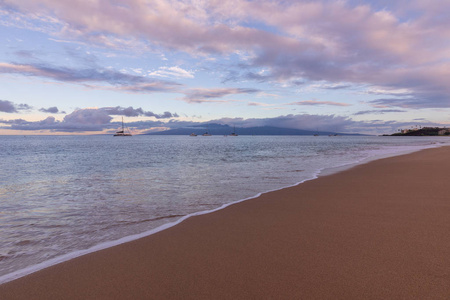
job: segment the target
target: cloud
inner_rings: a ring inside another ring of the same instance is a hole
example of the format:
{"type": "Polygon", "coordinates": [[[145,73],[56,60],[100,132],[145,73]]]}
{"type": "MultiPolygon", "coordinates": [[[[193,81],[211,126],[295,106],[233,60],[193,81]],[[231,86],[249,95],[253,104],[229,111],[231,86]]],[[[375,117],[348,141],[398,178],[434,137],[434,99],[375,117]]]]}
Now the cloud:
{"type": "Polygon", "coordinates": [[[274,106],[277,104],[272,104],[256,102],[248,102],[247,105],[249,106],[262,107],[263,110],[274,110],[285,109],[285,107],[278,107],[274,106]]]}
{"type": "Polygon", "coordinates": [[[9,113],[13,113],[17,112],[17,110],[15,106],[12,102],[5,100],[0,100],[0,111],[3,112],[9,113]]]}
{"type": "Polygon", "coordinates": [[[304,100],[306,101],[301,101],[289,103],[286,105],[314,105],[312,106],[319,105],[323,105],[340,106],[350,106],[350,104],[337,102],[330,101],[326,101],[308,100],[304,100]]]}
{"type": "Polygon", "coordinates": [[[33,107],[27,104],[19,104],[15,107],[19,110],[31,110],[33,107]]]}
{"type": "MultiPolygon", "coordinates": [[[[43,120],[31,122],[22,119],[8,120],[0,120],[0,123],[7,125],[0,128],[7,129],[33,131],[37,131],[47,130],[53,132],[99,132],[118,128],[119,122],[112,122],[112,115],[123,115],[131,117],[136,116],[150,116],[159,119],[170,119],[179,117],[176,113],[165,112],[161,114],[156,114],[152,112],[142,110],[142,108],[135,109],[132,107],[125,108],[117,107],[107,107],[105,108],[93,108],[79,109],[67,115],[60,122],[51,116],[43,120]]],[[[147,129],[153,126],[163,126],[165,123],[161,121],[141,121],[137,122],[126,122],[130,128],[147,129]]]]}
{"type": "Polygon", "coordinates": [[[199,122],[179,120],[172,119],[168,122],[158,123],[158,121],[151,123],[147,123],[146,121],[138,123],[131,123],[127,122],[128,125],[133,126],[138,126],[142,129],[148,129],[150,124],[153,127],[158,127],[165,129],[185,128],[190,127],[196,127],[213,123],[225,125],[233,125],[239,127],[250,127],[269,126],[289,128],[309,130],[315,131],[318,130],[329,131],[352,132],[354,127],[363,128],[367,131],[371,127],[365,126],[366,122],[355,121],[350,118],[346,117],[331,115],[317,115],[302,114],[298,115],[288,115],[269,118],[250,118],[246,119],[242,118],[224,118],[216,119],[205,122],[199,122]]]}
{"type": "Polygon", "coordinates": [[[32,123],[32,122],[24,120],[25,119],[20,119],[6,120],[0,119],[0,123],[4,124],[15,125],[24,125],[32,123]]]}
{"type": "Polygon", "coordinates": [[[271,104],[264,103],[254,102],[248,102],[248,104],[246,105],[251,106],[262,106],[264,107],[271,106],[271,104]]]}
{"type": "Polygon", "coordinates": [[[159,119],[176,118],[180,116],[176,113],[174,114],[171,113],[167,111],[162,114],[156,114],[152,112],[145,112],[145,114],[143,115],[150,117],[156,117],[154,118],[159,119]]]}
{"type": "Polygon", "coordinates": [[[59,109],[56,107],[48,107],[50,108],[45,109],[47,108],[43,108],[39,109],[39,111],[47,113],[59,113],[59,109]]]}
{"type": "Polygon", "coordinates": [[[222,124],[231,124],[242,127],[251,127],[270,126],[284,128],[288,128],[308,130],[317,131],[315,130],[329,131],[347,132],[354,124],[358,123],[350,118],[341,116],[329,115],[319,115],[301,114],[295,115],[291,114],[270,118],[250,118],[246,119],[240,118],[225,118],[209,121],[212,122],[222,124]]]}
{"type": "Polygon", "coordinates": [[[194,78],[194,75],[192,71],[188,71],[176,66],[174,67],[160,67],[157,71],[151,72],[148,74],[151,76],[156,76],[163,77],[168,78],[166,77],[175,78],[194,78]]]}
{"type": "Polygon", "coordinates": [[[50,116],[40,121],[27,121],[23,119],[5,120],[0,120],[0,123],[8,125],[7,126],[0,127],[4,129],[21,130],[30,131],[43,130],[60,131],[65,132],[69,132],[80,131],[78,130],[73,130],[66,126],[62,126],[62,122],[57,121],[54,117],[50,116]]]}
{"type": "Polygon", "coordinates": [[[224,118],[202,123],[202,124],[213,123],[232,125],[238,127],[248,127],[269,126],[316,131],[326,131],[346,133],[360,133],[377,135],[381,133],[395,133],[400,128],[406,128],[413,125],[428,126],[444,126],[444,125],[426,120],[407,122],[376,120],[356,121],[349,117],[330,115],[292,114],[270,118],[250,118],[246,119],[240,118],[224,118]]]}
{"type": "Polygon", "coordinates": [[[350,118],[345,117],[341,116],[329,115],[315,115],[303,114],[301,115],[292,115],[280,116],[280,117],[271,119],[269,123],[273,126],[277,126],[291,128],[303,128],[311,130],[322,130],[334,128],[335,131],[346,131],[346,128],[354,123],[350,118]]]}
{"type": "Polygon", "coordinates": [[[25,50],[17,50],[19,51],[15,51],[14,54],[19,57],[25,59],[35,59],[35,56],[33,52],[25,50]]]}
{"type": "MultiPolygon", "coordinates": [[[[327,82],[330,88],[344,88],[336,84],[342,82],[398,89],[409,89],[412,95],[407,99],[384,98],[383,104],[387,106],[408,106],[412,108],[449,108],[448,101],[443,100],[450,92],[450,88],[446,81],[450,74],[450,63],[448,57],[450,49],[448,29],[450,22],[445,16],[450,12],[450,1],[427,2],[423,0],[416,0],[398,3],[394,1],[368,1],[366,5],[359,1],[273,1],[269,0],[253,1],[241,0],[231,1],[204,1],[158,0],[152,1],[132,0],[119,4],[115,1],[62,1],[4,0],[3,24],[45,32],[59,38],[115,49],[158,49],[188,53],[191,57],[226,58],[235,55],[239,57],[239,62],[228,67],[236,80],[244,78],[262,82],[327,82]]],[[[45,77],[74,82],[94,80],[110,83],[128,92],[146,92],[174,88],[170,83],[154,82],[157,87],[141,82],[134,82],[135,78],[80,69],[72,76],[63,70],[47,70],[40,68],[39,73],[46,73],[45,77]]],[[[155,71],[157,75],[189,79],[189,72],[167,68],[155,71]]],[[[199,98],[192,101],[204,102],[207,98],[199,98]]],[[[32,75],[38,71],[28,69],[28,74],[32,75]]],[[[184,101],[191,101],[188,94],[184,101]]]]}
{"type": "Polygon", "coordinates": [[[40,121],[31,122],[20,119],[12,120],[8,121],[0,120],[0,123],[7,124],[3,129],[23,130],[30,131],[37,131],[47,130],[53,132],[73,132],[102,131],[105,129],[115,127],[110,122],[112,118],[104,111],[96,109],[81,109],[75,111],[68,115],[66,115],[62,121],[58,121],[52,116],[40,121]]]}
{"type": "Polygon", "coordinates": [[[360,111],[354,114],[355,115],[375,114],[382,114],[396,112],[394,113],[402,112],[406,112],[405,110],[391,109],[385,109],[383,110],[370,110],[360,111]]]}
{"type": "Polygon", "coordinates": [[[66,67],[54,66],[47,64],[24,64],[0,63],[0,73],[4,73],[21,74],[25,76],[33,76],[51,79],[56,81],[83,84],[91,88],[108,89],[112,86],[116,90],[136,92],[145,92],[172,91],[175,87],[181,85],[177,83],[169,81],[154,80],[141,76],[132,75],[105,68],[93,68],[77,69],[66,67]],[[103,83],[109,86],[95,85],[91,83],[103,83]]]}
{"type": "MultiPolygon", "coordinates": [[[[68,123],[96,124],[100,117],[106,122],[101,122],[99,124],[108,123],[111,118],[110,115],[120,115],[130,117],[144,116],[149,117],[154,117],[157,119],[162,119],[177,118],[180,116],[176,113],[172,113],[167,111],[161,114],[158,114],[151,111],[145,111],[141,108],[134,108],[130,106],[126,108],[118,106],[116,107],[106,107],[91,109],[83,109],[77,110],[68,115],[63,119],[68,123]]],[[[0,100],[0,112],[17,113],[21,110],[29,110],[33,108],[26,104],[14,104],[13,102],[5,100],[0,100]]],[[[60,110],[56,107],[50,107],[48,108],[42,108],[38,110],[45,113],[66,113],[60,110]]]]}
{"type": "Polygon", "coordinates": [[[107,107],[101,108],[99,109],[104,111],[109,115],[121,115],[130,117],[145,116],[150,117],[154,117],[157,119],[163,119],[174,118],[179,117],[179,115],[175,113],[171,113],[167,111],[162,114],[157,114],[153,112],[149,111],[145,111],[141,108],[137,108],[135,109],[132,107],[125,108],[118,106],[116,107],[107,107]]]}
{"type": "Polygon", "coordinates": [[[0,112],[13,113],[18,113],[19,110],[30,110],[33,108],[27,104],[14,104],[13,102],[6,100],[0,100],[0,112]]]}
{"type": "Polygon", "coordinates": [[[181,99],[189,103],[217,102],[228,102],[225,100],[217,100],[224,97],[229,95],[242,94],[252,94],[260,91],[256,89],[246,88],[218,88],[212,89],[200,88],[195,89],[190,89],[185,92],[186,96],[181,99]]]}
{"type": "Polygon", "coordinates": [[[124,116],[133,117],[139,116],[144,114],[144,112],[142,108],[140,108],[134,109],[133,107],[123,108],[119,106],[115,107],[105,107],[100,109],[105,112],[109,115],[120,115],[124,116]]]}
{"type": "Polygon", "coordinates": [[[450,103],[448,95],[436,95],[435,93],[431,93],[428,95],[424,95],[418,94],[417,97],[388,98],[382,98],[369,101],[369,103],[375,107],[396,107],[417,109],[424,108],[450,108],[450,103]],[[431,100],[433,101],[426,101],[431,100]]]}
{"type": "Polygon", "coordinates": [[[372,95],[387,95],[395,97],[406,97],[411,96],[413,95],[411,90],[405,88],[401,89],[391,88],[386,88],[373,86],[368,88],[365,92],[366,93],[372,95]]]}
{"type": "MultiPolygon", "coordinates": [[[[214,123],[226,125],[233,125],[237,127],[250,127],[269,126],[317,131],[327,131],[347,133],[364,133],[369,134],[392,133],[396,132],[400,128],[406,128],[414,125],[427,126],[443,126],[445,125],[436,123],[423,119],[412,122],[403,122],[376,120],[356,121],[348,117],[332,115],[318,115],[302,114],[294,115],[290,114],[271,118],[224,118],[203,122],[184,121],[172,119],[166,122],[160,120],[152,121],[147,121],[127,122],[127,126],[134,130],[142,132],[151,131],[157,131],[176,128],[180,128],[193,127],[210,123],[214,123]]],[[[44,130],[54,132],[95,132],[114,131],[120,126],[119,122],[111,122],[111,118],[106,111],[99,109],[80,109],[66,116],[62,121],[58,121],[53,117],[48,117],[44,120],[32,122],[21,119],[9,120],[4,120],[0,119],[0,123],[5,125],[0,128],[18,130],[40,131],[44,130]]]]}
{"type": "Polygon", "coordinates": [[[101,125],[108,124],[112,119],[106,111],[99,109],[79,109],[65,116],[63,122],[68,124],[85,125],[101,125]]]}
{"type": "Polygon", "coordinates": [[[351,88],[352,86],[350,85],[340,84],[336,83],[338,84],[329,84],[317,86],[320,88],[332,90],[337,90],[351,88]]]}
{"type": "Polygon", "coordinates": [[[133,41],[135,47],[143,39],[149,41],[154,45],[194,53],[221,53],[234,50],[230,40],[234,40],[240,44],[245,45],[247,40],[252,37],[252,30],[262,35],[260,40],[264,42],[265,33],[240,26],[232,28],[220,22],[216,22],[208,16],[215,8],[206,3],[206,7],[199,3],[187,3],[183,1],[154,1],[150,3],[138,0],[128,1],[126,5],[120,5],[110,2],[94,2],[76,1],[76,5],[70,5],[52,0],[42,3],[26,0],[19,2],[4,0],[9,7],[9,17],[12,21],[16,18],[23,19],[26,14],[40,23],[46,23],[43,19],[36,20],[36,16],[52,16],[60,27],[59,32],[55,32],[56,27],[52,27],[49,33],[67,38],[80,40],[103,46],[120,48],[133,41]],[[95,17],[91,18],[82,17],[94,14],[95,17]]]}

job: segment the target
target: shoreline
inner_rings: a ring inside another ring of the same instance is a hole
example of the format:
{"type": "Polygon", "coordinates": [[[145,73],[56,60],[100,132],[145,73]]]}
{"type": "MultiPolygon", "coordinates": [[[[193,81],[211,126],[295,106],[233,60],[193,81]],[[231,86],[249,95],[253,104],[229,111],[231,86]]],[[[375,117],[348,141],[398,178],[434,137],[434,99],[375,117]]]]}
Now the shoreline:
{"type": "MultiPolygon", "coordinates": [[[[179,243],[176,239],[180,238],[183,243],[190,244],[182,234],[180,237],[180,232],[184,232],[186,231],[190,233],[189,237],[196,237],[199,233],[195,234],[195,230],[205,233],[205,229],[197,223],[204,224],[206,219],[206,224],[210,224],[210,222],[217,224],[217,218],[218,219],[228,220],[226,224],[230,225],[229,220],[231,212],[233,213],[232,218],[236,218],[236,215],[240,217],[240,222],[246,224],[243,228],[247,228],[251,225],[253,233],[260,237],[264,237],[263,229],[262,228],[270,229],[272,228],[254,226],[250,224],[241,210],[244,208],[247,212],[251,212],[256,208],[264,212],[264,216],[263,220],[258,220],[258,222],[273,218],[275,218],[269,214],[267,214],[267,210],[262,209],[260,201],[263,201],[267,205],[274,209],[279,209],[278,206],[286,205],[288,207],[295,205],[292,203],[292,197],[298,197],[295,194],[299,191],[303,191],[312,185],[317,186],[325,185],[329,184],[328,181],[338,180],[344,176],[348,176],[348,174],[352,174],[356,170],[366,169],[372,167],[373,170],[373,165],[384,165],[386,168],[386,161],[391,161],[393,162],[411,159],[411,157],[422,156],[422,158],[427,151],[434,151],[448,155],[449,147],[444,146],[432,149],[424,150],[410,154],[397,156],[375,160],[367,163],[359,164],[350,168],[349,170],[344,171],[331,175],[320,176],[316,179],[307,181],[294,186],[274,191],[270,191],[258,196],[252,197],[253,201],[248,199],[241,200],[240,202],[235,203],[231,203],[223,207],[216,209],[214,213],[210,212],[205,212],[198,217],[194,217],[192,216],[188,217],[184,220],[177,222],[178,226],[172,226],[169,228],[138,240],[133,241],[110,248],[88,254],[42,270],[24,277],[0,285],[0,294],[1,296],[5,289],[11,291],[10,286],[14,291],[14,286],[21,285],[19,282],[27,282],[29,287],[34,286],[32,282],[41,282],[43,278],[55,277],[51,274],[58,270],[70,268],[72,274],[74,272],[74,268],[77,269],[77,265],[80,261],[84,266],[86,261],[90,261],[92,259],[97,262],[99,261],[103,261],[105,255],[109,257],[114,256],[113,251],[115,253],[119,252],[121,253],[120,257],[125,254],[123,249],[127,249],[126,251],[136,252],[135,246],[139,244],[149,244],[146,242],[154,240],[159,241],[162,237],[166,246],[179,243]],[[168,236],[173,238],[174,234],[177,238],[167,240],[168,236]],[[281,198],[281,199],[274,201],[274,198],[281,198]],[[291,198],[291,202],[284,199],[291,198]],[[286,195],[283,197],[280,195],[286,195]]],[[[232,230],[231,228],[222,228],[229,226],[221,224],[219,224],[215,227],[219,232],[218,236],[223,237],[224,232],[232,230]]],[[[197,268],[200,265],[205,268],[201,261],[197,256],[194,264],[189,266],[197,268]]],[[[279,251],[271,254],[276,254],[288,251],[281,246],[283,245],[275,245],[279,251]]],[[[325,203],[334,205],[334,203],[330,203],[330,200],[322,199],[317,204],[321,204],[325,203]]],[[[340,191],[339,186],[331,184],[332,189],[340,191]]],[[[224,248],[233,247],[225,243],[219,242],[224,248]]],[[[86,272],[90,273],[98,271],[90,269],[87,266],[86,272]]],[[[165,260],[171,267],[176,269],[172,262],[165,260]]],[[[286,233],[277,231],[275,238],[279,235],[283,235],[286,233]]],[[[258,245],[256,242],[256,249],[266,245],[261,245],[260,240],[258,245]]],[[[174,259],[183,265],[184,264],[174,257],[169,255],[171,259],[174,259]]],[[[321,212],[319,211],[325,207],[319,205],[321,208],[317,208],[316,212],[321,212]]],[[[307,203],[296,203],[298,206],[307,205],[307,203]]],[[[334,193],[330,193],[328,198],[333,198],[334,193]]],[[[226,234],[226,238],[230,239],[229,232],[226,234]]],[[[171,247],[163,249],[172,251],[171,247]]],[[[214,235],[215,234],[207,231],[206,229],[206,233],[214,235]]],[[[235,226],[231,226],[235,230],[235,234],[237,230],[235,226]]],[[[295,274],[294,270],[290,270],[291,274],[295,274]]],[[[159,267],[165,269],[165,266],[158,265],[159,267]]],[[[354,189],[360,189],[357,184],[354,189]]],[[[163,252],[158,252],[159,254],[165,256],[163,252]]],[[[117,256],[111,261],[117,261],[117,256]]],[[[302,278],[305,280],[309,281],[312,279],[302,278]]],[[[218,245],[213,245],[214,250],[218,245]]],[[[286,227],[287,232],[288,231],[292,230],[286,227]]],[[[125,269],[131,266],[123,266],[125,269]]],[[[220,264],[223,268],[228,267],[220,264]]],[[[141,280],[138,278],[134,278],[134,280],[141,280]]],[[[172,295],[173,299],[178,297],[172,295]]],[[[203,243],[209,244],[208,242],[203,241],[203,243]]],[[[345,222],[345,220],[341,220],[339,222],[345,222]]],[[[202,250],[195,247],[193,249],[202,250]]],[[[150,247],[154,250],[155,246],[150,247]]],[[[360,193],[364,193],[364,191],[359,191],[360,193]]],[[[311,195],[314,197],[314,191],[311,195]]],[[[265,283],[271,284],[270,281],[265,283]]],[[[274,234],[270,237],[274,238],[274,234]]],[[[152,262],[153,266],[156,262],[152,262]]],[[[32,287],[32,291],[36,292],[32,287]]],[[[97,295],[105,295],[101,293],[97,295]]],[[[269,249],[264,249],[270,252],[269,249]]],[[[85,286],[88,283],[84,282],[85,286]]],[[[225,254],[230,255],[230,253],[226,253],[225,254]]],[[[261,276],[259,273],[257,277],[261,276]]],[[[204,280],[208,279],[202,277],[204,280]]],[[[417,159],[412,161],[418,161],[417,159]]],[[[378,178],[377,180],[383,180],[378,178]]],[[[305,201],[310,199],[304,199],[305,201]]],[[[252,220],[256,220],[254,217],[252,220]]],[[[142,256],[146,258],[146,255],[142,256]]],[[[260,261],[264,263],[264,260],[260,261]]],[[[257,267],[256,265],[251,267],[257,267]]],[[[186,278],[182,279],[186,281],[186,278]]],[[[48,280],[47,282],[47,288],[48,286],[48,280]]],[[[20,297],[16,299],[21,299],[20,297]]]]}
{"type": "Polygon", "coordinates": [[[399,151],[387,152],[370,156],[358,161],[328,168],[319,170],[310,178],[308,178],[294,184],[275,189],[264,191],[252,196],[246,198],[223,204],[219,207],[208,210],[200,211],[189,214],[180,218],[144,232],[127,236],[116,240],[103,242],[86,249],[77,250],[37,264],[0,276],[0,285],[13,281],[48,268],[86,255],[104,250],[137,240],[149,237],[162,231],[164,231],[180,224],[193,217],[209,214],[225,209],[230,206],[235,205],[250,200],[256,199],[266,194],[296,187],[306,182],[318,179],[325,176],[329,176],[341,173],[356,167],[364,165],[374,161],[406,155],[430,149],[434,149],[442,147],[450,147],[447,143],[436,143],[438,142],[419,148],[413,147],[413,149],[399,151]]]}
{"type": "Polygon", "coordinates": [[[231,205],[258,198],[264,194],[278,191],[298,186],[308,181],[315,180],[321,177],[336,174],[348,170],[357,166],[362,165],[381,159],[399,156],[434,148],[445,147],[449,143],[439,142],[435,142],[427,145],[417,146],[412,146],[412,149],[404,149],[400,151],[398,149],[369,156],[360,160],[353,162],[318,170],[311,177],[287,186],[260,192],[255,195],[223,204],[218,207],[211,209],[192,213],[184,216],[172,222],[167,223],[143,232],[122,237],[116,240],[106,241],[85,249],[81,249],[59,256],[53,258],[0,276],[0,285],[34,273],[52,266],[69,261],[82,256],[100,251],[126,243],[153,235],[157,233],[178,225],[188,219],[192,217],[213,213],[226,208],[231,205]]]}

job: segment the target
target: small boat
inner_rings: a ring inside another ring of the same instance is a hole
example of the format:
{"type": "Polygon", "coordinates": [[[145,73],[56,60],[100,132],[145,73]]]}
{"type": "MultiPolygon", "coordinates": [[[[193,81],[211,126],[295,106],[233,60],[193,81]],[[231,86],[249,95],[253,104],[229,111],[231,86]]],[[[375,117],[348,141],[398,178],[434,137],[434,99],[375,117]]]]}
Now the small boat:
{"type": "Polygon", "coordinates": [[[194,136],[194,137],[198,135],[194,133],[191,133],[190,136],[194,136]]]}
{"type": "Polygon", "coordinates": [[[235,126],[233,132],[229,135],[232,136],[238,136],[238,135],[235,130],[235,126]]]}
{"type": "Polygon", "coordinates": [[[211,134],[209,132],[209,127],[207,127],[205,133],[201,135],[204,136],[211,136],[211,134]]]}
{"type": "Polygon", "coordinates": [[[116,132],[113,136],[132,136],[132,135],[129,131],[127,127],[127,131],[129,132],[125,132],[124,127],[123,116],[122,119],[122,130],[116,132]]]}

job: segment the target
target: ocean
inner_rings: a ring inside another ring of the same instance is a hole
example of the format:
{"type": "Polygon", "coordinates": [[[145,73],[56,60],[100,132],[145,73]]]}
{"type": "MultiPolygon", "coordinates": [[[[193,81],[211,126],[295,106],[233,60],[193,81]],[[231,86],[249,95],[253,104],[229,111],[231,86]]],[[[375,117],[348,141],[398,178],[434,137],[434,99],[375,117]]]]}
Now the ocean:
{"type": "Polygon", "coordinates": [[[208,137],[170,136],[148,136],[116,137],[100,135],[96,136],[0,136],[0,283],[25,275],[53,264],[154,233],[178,223],[190,216],[214,211],[233,203],[253,198],[261,193],[290,186],[374,159],[450,144],[450,139],[442,137],[308,136],[240,136],[236,137],[212,136],[208,137]]]}

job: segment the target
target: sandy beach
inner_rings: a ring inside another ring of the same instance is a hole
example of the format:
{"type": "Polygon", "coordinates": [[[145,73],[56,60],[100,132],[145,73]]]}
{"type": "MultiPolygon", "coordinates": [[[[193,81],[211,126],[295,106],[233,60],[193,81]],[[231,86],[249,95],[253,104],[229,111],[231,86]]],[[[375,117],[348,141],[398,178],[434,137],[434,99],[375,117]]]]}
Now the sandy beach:
{"type": "Polygon", "coordinates": [[[0,299],[253,299],[448,299],[450,295],[450,159],[450,147],[441,147],[372,162],[339,173],[303,183],[298,186],[264,194],[258,198],[239,203],[213,213],[190,218],[178,225],[148,237],[77,258],[48,268],[19,279],[0,285],[0,299]]]}

